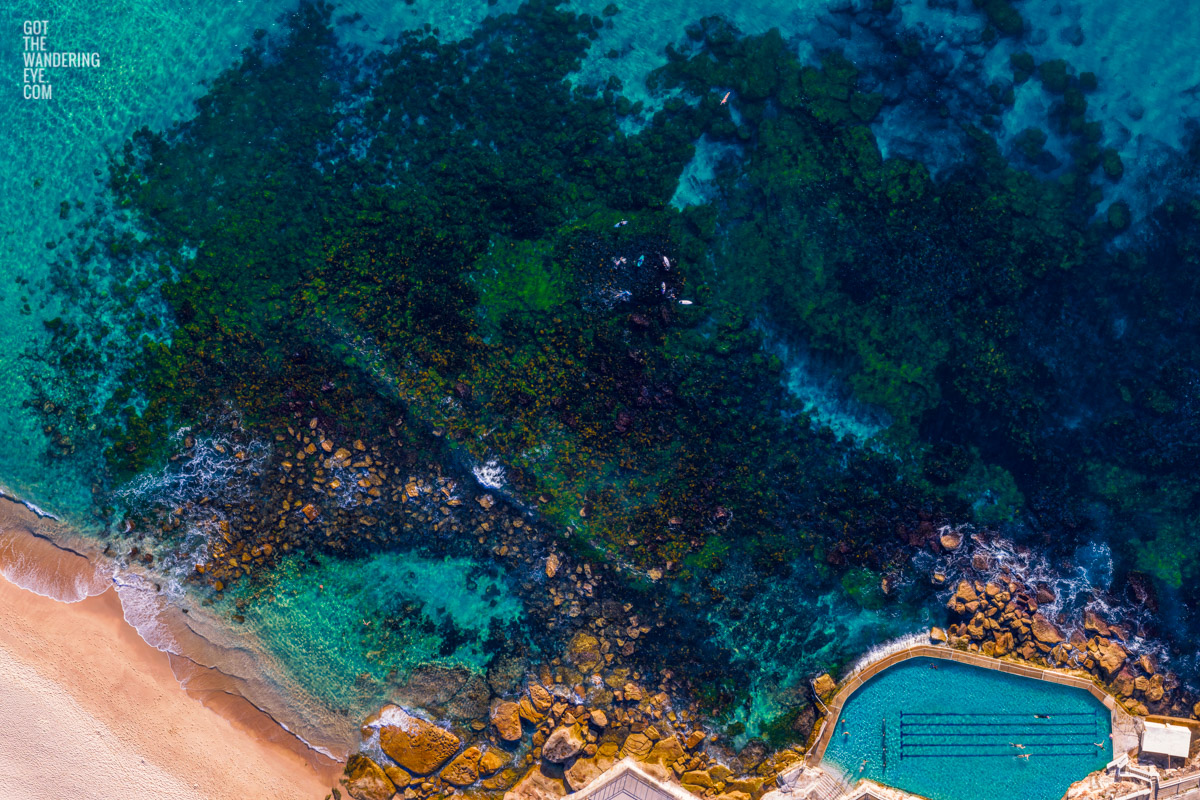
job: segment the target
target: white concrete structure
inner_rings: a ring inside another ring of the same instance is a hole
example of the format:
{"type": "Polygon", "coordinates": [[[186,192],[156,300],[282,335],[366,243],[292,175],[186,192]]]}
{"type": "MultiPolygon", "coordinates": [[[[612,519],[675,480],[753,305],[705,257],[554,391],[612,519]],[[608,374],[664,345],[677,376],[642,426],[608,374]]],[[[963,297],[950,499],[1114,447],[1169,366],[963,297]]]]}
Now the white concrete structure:
{"type": "Polygon", "coordinates": [[[566,796],[563,800],[699,800],[696,796],[677,785],[660,781],[643,770],[631,757],[627,757],[603,773],[581,790],[566,796]]]}
{"type": "Polygon", "coordinates": [[[1189,755],[1190,745],[1190,731],[1187,727],[1146,721],[1144,725],[1141,742],[1141,751],[1145,753],[1164,755],[1186,759],[1189,755]]]}

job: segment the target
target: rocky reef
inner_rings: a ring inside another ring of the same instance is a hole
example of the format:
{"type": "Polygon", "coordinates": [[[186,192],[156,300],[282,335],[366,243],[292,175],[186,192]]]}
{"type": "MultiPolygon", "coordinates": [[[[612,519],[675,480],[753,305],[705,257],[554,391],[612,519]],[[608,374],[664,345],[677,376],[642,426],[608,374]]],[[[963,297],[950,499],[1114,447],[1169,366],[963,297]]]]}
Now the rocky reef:
{"type": "Polygon", "coordinates": [[[665,683],[647,686],[638,672],[605,668],[600,642],[593,635],[577,633],[560,664],[541,668],[539,677],[516,691],[500,691],[490,702],[486,715],[454,730],[389,704],[363,723],[364,755],[355,755],[348,764],[344,784],[356,800],[387,800],[397,792],[409,800],[461,792],[472,795],[503,795],[514,800],[549,800],[581,789],[622,758],[633,758],[654,777],[675,781],[698,796],[726,800],[748,800],[761,796],[773,775],[801,757],[794,749],[771,754],[761,742],[735,753],[713,741],[693,709],[677,708],[665,683]]]}

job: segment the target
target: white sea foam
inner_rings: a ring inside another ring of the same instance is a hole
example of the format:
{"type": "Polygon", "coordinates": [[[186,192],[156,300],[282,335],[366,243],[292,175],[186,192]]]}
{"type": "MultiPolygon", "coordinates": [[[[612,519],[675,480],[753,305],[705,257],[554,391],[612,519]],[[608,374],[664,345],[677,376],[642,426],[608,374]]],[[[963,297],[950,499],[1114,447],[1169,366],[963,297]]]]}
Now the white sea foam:
{"type": "Polygon", "coordinates": [[[503,488],[506,482],[506,475],[504,467],[496,460],[492,459],[483,464],[472,467],[472,471],[479,484],[485,488],[496,490],[503,488]]]}
{"type": "Polygon", "coordinates": [[[895,653],[920,645],[930,645],[930,640],[927,632],[922,631],[904,635],[875,646],[860,656],[846,672],[844,678],[849,677],[862,671],[871,665],[882,660],[895,653]]]}

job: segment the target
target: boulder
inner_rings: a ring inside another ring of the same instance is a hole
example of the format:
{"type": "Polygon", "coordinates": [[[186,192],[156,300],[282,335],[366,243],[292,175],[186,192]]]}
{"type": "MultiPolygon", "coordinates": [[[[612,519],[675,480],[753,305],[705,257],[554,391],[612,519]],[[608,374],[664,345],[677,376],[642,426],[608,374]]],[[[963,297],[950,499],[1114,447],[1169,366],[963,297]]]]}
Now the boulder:
{"type": "Polygon", "coordinates": [[[478,765],[479,775],[489,775],[496,772],[504,767],[510,762],[512,757],[507,753],[501,750],[494,748],[490,748],[482,754],[478,765]]]}
{"type": "Polygon", "coordinates": [[[479,774],[479,764],[482,754],[479,748],[473,746],[465,750],[448,764],[440,773],[440,777],[446,782],[458,787],[468,786],[478,780],[479,774]]]}
{"type": "Polygon", "coordinates": [[[646,758],[647,761],[660,763],[667,767],[686,756],[685,752],[683,747],[676,736],[669,736],[655,743],[646,758]]]}
{"type": "Polygon", "coordinates": [[[542,747],[542,759],[554,763],[562,763],[581,752],[586,744],[586,740],[577,726],[560,726],[551,733],[542,747]]]}
{"type": "Polygon", "coordinates": [[[1111,631],[1106,621],[1090,609],[1086,609],[1084,615],[1084,627],[1085,631],[1107,637],[1111,635],[1111,631]]]}
{"type": "Polygon", "coordinates": [[[1040,643],[1052,646],[1061,642],[1065,641],[1065,637],[1056,625],[1039,613],[1033,616],[1031,627],[1034,638],[1040,643]]]}
{"type": "Polygon", "coordinates": [[[408,772],[397,766],[392,765],[388,765],[383,767],[385,772],[396,788],[397,791],[401,791],[408,786],[414,780],[408,772]]]}
{"type": "Polygon", "coordinates": [[[973,586],[967,580],[961,580],[957,586],[955,594],[952,599],[966,604],[966,603],[978,601],[978,595],[973,586]]]}
{"type": "Polygon", "coordinates": [[[594,636],[584,632],[578,632],[571,640],[566,651],[566,660],[582,672],[587,673],[594,671],[603,661],[603,655],[600,648],[600,641],[594,636]]]}
{"type": "Polygon", "coordinates": [[[345,780],[348,793],[356,800],[390,800],[396,790],[394,785],[380,766],[370,758],[356,753],[349,758],[345,770],[345,780]]]}
{"type": "Polygon", "coordinates": [[[1112,686],[1113,690],[1118,697],[1127,698],[1132,696],[1137,686],[1137,681],[1146,679],[1139,678],[1135,678],[1134,674],[1127,668],[1122,668],[1118,674],[1112,679],[1112,686]]]}
{"type": "Polygon", "coordinates": [[[999,657],[1004,656],[1013,651],[1014,643],[1014,637],[1011,631],[1005,630],[996,637],[995,642],[994,656],[999,657]]]}
{"type": "Polygon", "coordinates": [[[388,756],[411,773],[418,775],[427,775],[435,771],[458,751],[461,742],[456,735],[427,721],[411,715],[396,705],[388,705],[366,721],[363,727],[363,738],[367,739],[374,730],[378,730],[380,746],[388,756]]]}
{"type": "Polygon", "coordinates": [[[1121,645],[1114,641],[1100,637],[1095,638],[1098,665],[1108,678],[1117,673],[1124,665],[1127,659],[1127,652],[1121,645]]]}
{"type": "Polygon", "coordinates": [[[490,715],[490,721],[502,740],[509,742],[518,741],[522,735],[521,719],[518,704],[510,701],[501,701],[493,704],[490,715]]]}
{"type": "Polygon", "coordinates": [[[685,748],[689,750],[695,749],[698,746],[707,738],[707,734],[702,731],[693,731],[687,738],[685,742],[685,748]]]}
{"type": "Polygon", "coordinates": [[[553,698],[549,691],[544,687],[537,683],[528,685],[528,696],[533,707],[539,712],[544,715],[551,707],[553,703],[553,698]]]}
{"type": "Polygon", "coordinates": [[[1148,701],[1153,702],[1158,702],[1162,700],[1165,693],[1164,682],[1163,676],[1156,674],[1150,678],[1148,687],[1145,691],[1145,696],[1148,701]]]}
{"type": "Polygon", "coordinates": [[[934,643],[945,643],[947,640],[946,632],[940,628],[935,626],[931,628],[929,639],[934,643]]]}
{"type": "Polygon", "coordinates": [[[691,770],[683,773],[681,777],[681,782],[705,789],[713,787],[713,782],[707,770],[691,770]]]}
{"type": "Polygon", "coordinates": [[[541,766],[535,765],[504,795],[504,800],[554,800],[566,794],[566,788],[562,781],[542,771],[541,766]]]}
{"type": "Polygon", "coordinates": [[[818,677],[814,682],[814,689],[817,695],[823,697],[833,691],[836,687],[836,681],[827,673],[818,677]]]}
{"type": "Polygon", "coordinates": [[[631,756],[641,761],[652,750],[652,744],[649,738],[641,733],[633,733],[626,738],[621,748],[620,755],[622,757],[631,756]]]}
{"type": "Polygon", "coordinates": [[[595,709],[590,712],[590,723],[599,728],[605,728],[608,724],[608,719],[606,713],[601,709],[595,709]]]}
{"type": "Polygon", "coordinates": [[[939,537],[939,541],[942,547],[948,551],[952,551],[956,550],[961,546],[963,539],[962,534],[956,531],[947,528],[939,537]]]}
{"type": "Polygon", "coordinates": [[[518,712],[520,717],[535,725],[541,722],[545,717],[545,713],[537,710],[528,696],[522,696],[519,701],[518,706],[518,712]]]}
{"type": "Polygon", "coordinates": [[[570,790],[574,792],[581,790],[597,778],[614,763],[613,758],[597,755],[590,758],[579,758],[569,767],[564,771],[564,778],[570,790]]]}
{"type": "Polygon", "coordinates": [[[1038,584],[1036,594],[1036,601],[1038,605],[1045,605],[1053,602],[1057,598],[1054,592],[1047,584],[1038,584]]]}

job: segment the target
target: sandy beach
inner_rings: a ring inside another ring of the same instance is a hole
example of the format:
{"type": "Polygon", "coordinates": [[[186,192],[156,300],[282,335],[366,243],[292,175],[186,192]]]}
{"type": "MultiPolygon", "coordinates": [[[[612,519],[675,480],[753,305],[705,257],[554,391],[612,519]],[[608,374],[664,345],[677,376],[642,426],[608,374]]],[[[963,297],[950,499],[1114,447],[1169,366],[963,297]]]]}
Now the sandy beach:
{"type": "MultiPolygon", "coordinates": [[[[111,588],[77,602],[63,603],[21,588],[0,577],[0,771],[0,797],[58,800],[64,798],[173,800],[187,798],[278,800],[321,800],[335,783],[340,765],[310,753],[243,700],[235,698],[213,705],[233,719],[205,705],[182,690],[165,653],[150,647],[124,619],[119,595],[111,588]]],[[[0,567],[35,559],[49,546],[13,524],[19,515],[5,502],[0,567]]],[[[72,569],[70,555],[52,566],[60,580],[72,569]]]]}

